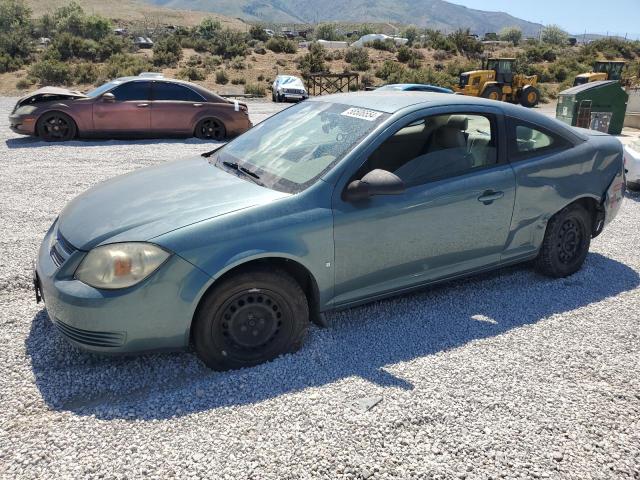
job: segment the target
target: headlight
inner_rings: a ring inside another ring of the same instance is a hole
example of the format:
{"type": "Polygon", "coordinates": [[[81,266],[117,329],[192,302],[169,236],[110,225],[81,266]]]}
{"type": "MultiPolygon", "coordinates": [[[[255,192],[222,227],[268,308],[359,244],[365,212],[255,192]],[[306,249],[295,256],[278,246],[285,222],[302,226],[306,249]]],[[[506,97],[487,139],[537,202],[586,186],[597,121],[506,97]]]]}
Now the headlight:
{"type": "Polygon", "coordinates": [[[118,243],[97,247],[90,251],[82,261],[75,272],[75,278],[93,287],[103,289],[118,289],[130,287],[142,281],[157,269],[166,261],[170,254],[156,245],[138,242],[118,243]]]}

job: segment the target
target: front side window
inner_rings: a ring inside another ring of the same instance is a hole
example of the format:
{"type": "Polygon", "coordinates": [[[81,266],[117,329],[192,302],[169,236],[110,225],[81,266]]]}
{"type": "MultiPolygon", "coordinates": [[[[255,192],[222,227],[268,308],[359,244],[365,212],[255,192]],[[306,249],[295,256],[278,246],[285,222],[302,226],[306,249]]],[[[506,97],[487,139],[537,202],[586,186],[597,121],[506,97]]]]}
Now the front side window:
{"type": "Polygon", "coordinates": [[[258,176],[258,181],[270,188],[291,193],[299,192],[317,180],[320,176],[331,168],[368,134],[384,121],[389,115],[385,113],[369,109],[352,107],[347,105],[316,101],[308,101],[290,107],[262,122],[221,149],[212,157],[217,167],[245,169],[258,176]]]}
{"type": "Polygon", "coordinates": [[[178,101],[185,101],[200,102],[204,99],[198,94],[189,88],[179,85],[166,82],[155,82],[153,88],[153,100],[178,101]]]}
{"type": "Polygon", "coordinates": [[[134,101],[149,100],[150,96],[150,86],[149,82],[132,81],[121,85],[112,90],[112,92],[115,97],[116,101],[134,101]]]}
{"type": "Polygon", "coordinates": [[[414,186],[441,179],[461,175],[477,169],[493,166],[498,163],[496,119],[491,115],[477,114],[448,114],[433,116],[412,122],[399,130],[382,144],[372,153],[356,176],[358,180],[371,170],[378,169],[386,170],[395,174],[402,179],[406,186],[414,186]]]}

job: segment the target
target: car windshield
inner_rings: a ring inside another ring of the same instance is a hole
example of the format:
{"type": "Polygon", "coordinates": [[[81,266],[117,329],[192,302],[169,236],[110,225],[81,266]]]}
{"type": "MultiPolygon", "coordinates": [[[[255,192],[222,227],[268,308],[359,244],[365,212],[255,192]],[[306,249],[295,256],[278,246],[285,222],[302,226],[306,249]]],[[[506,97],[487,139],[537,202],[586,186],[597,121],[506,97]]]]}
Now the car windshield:
{"type": "Polygon", "coordinates": [[[211,158],[219,168],[237,170],[240,174],[250,172],[247,180],[253,180],[269,188],[290,193],[296,193],[303,190],[312,184],[339,161],[358,143],[388,117],[388,114],[368,109],[351,107],[347,105],[316,101],[307,101],[295,105],[264,121],[216,152],[211,158]]]}
{"type": "Polygon", "coordinates": [[[121,82],[116,81],[112,81],[104,84],[86,93],[87,96],[91,98],[96,98],[113,88],[121,83],[121,82]]]}

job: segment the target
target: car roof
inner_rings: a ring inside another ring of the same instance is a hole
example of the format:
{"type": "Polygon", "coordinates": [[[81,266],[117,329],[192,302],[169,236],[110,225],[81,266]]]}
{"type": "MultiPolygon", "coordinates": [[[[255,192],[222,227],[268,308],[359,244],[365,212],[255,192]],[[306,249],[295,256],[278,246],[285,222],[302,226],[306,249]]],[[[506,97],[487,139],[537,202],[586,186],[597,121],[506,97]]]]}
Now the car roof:
{"type": "Polygon", "coordinates": [[[178,79],[161,76],[128,76],[126,77],[122,77],[116,78],[110,81],[111,82],[127,83],[133,81],[163,82],[173,83],[185,86],[211,99],[225,103],[228,102],[215,93],[198,84],[178,79]]]}
{"type": "Polygon", "coordinates": [[[517,118],[527,122],[534,123],[553,131],[561,131],[574,138],[584,140],[584,136],[567,125],[557,120],[548,117],[534,110],[518,105],[483,98],[454,94],[430,92],[386,90],[388,91],[376,91],[341,93],[310,98],[308,101],[332,102],[353,107],[380,111],[391,115],[406,109],[416,110],[420,108],[453,106],[457,105],[464,106],[481,106],[499,108],[505,115],[517,118]]]}

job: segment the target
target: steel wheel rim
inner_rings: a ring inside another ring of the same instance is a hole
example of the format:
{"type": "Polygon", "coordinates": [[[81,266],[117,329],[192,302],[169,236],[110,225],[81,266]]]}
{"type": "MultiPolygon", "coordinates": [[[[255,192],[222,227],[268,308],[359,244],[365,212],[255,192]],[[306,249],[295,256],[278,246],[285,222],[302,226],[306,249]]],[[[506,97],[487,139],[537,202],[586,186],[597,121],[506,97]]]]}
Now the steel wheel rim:
{"type": "Polygon", "coordinates": [[[201,125],[200,131],[203,138],[221,139],[224,133],[224,129],[220,123],[214,120],[204,120],[201,125]]]}
{"type": "Polygon", "coordinates": [[[574,219],[571,218],[564,221],[559,230],[558,235],[558,244],[557,242],[559,260],[564,264],[571,264],[580,254],[583,241],[583,235],[579,223],[574,219]]]}
{"type": "Polygon", "coordinates": [[[489,96],[489,99],[493,100],[497,100],[498,98],[498,93],[496,92],[491,92],[489,96]]]}
{"type": "Polygon", "coordinates": [[[237,293],[227,300],[222,307],[222,312],[219,333],[225,348],[235,356],[250,357],[258,356],[272,349],[283,337],[285,310],[284,300],[278,295],[268,291],[252,289],[237,293]]]}
{"type": "Polygon", "coordinates": [[[537,96],[535,92],[530,92],[528,95],[527,100],[528,98],[528,102],[532,104],[535,103],[537,96]]]}
{"type": "Polygon", "coordinates": [[[58,115],[47,117],[43,123],[45,134],[48,138],[57,139],[62,139],[66,138],[70,130],[70,126],[66,119],[58,115]]]}

